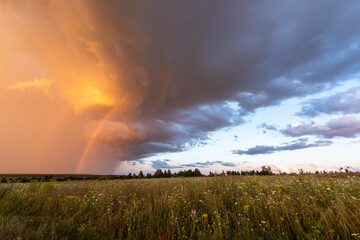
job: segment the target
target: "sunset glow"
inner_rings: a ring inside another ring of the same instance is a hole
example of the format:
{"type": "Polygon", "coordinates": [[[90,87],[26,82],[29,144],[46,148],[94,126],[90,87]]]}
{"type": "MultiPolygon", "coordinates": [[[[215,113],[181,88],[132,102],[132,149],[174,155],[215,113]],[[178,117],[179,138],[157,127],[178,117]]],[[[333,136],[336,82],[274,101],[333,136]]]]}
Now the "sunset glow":
{"type": "Polygon", "coordinates": [[[355,170],[360,169],[357,153],[360,133],[360,35],[356,24],[360,19],[360,4],[348,5],[332,2],[325,5],[309,2],[234,2],[230,4],[195,2],[189,3],[160,1],[162,4],[150,4],[146,1],[120,1],[66,0],[32,1],[20,0],[0,1],[0,173],[82,173],[113,174],[143,171],[152,172],[159,168],[179,170],[198,167],[202,172],[227,170],[256,169],[268,164],[277,172],[304,170],[308,171],[335,170],[345,166],[355,170]]]}

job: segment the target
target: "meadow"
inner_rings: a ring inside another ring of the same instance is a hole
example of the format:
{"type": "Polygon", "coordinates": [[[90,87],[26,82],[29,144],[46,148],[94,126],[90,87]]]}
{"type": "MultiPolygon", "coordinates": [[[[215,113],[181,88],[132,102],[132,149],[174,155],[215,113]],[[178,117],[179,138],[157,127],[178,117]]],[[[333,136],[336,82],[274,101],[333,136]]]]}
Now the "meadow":
{"type": "Polygon", "coordinates": [[[0,183],[0,239],[360,239],[360,176],[350,175],[301,175],[239,176],[183,178],[115,180],[95,180],[31,183],[0,183]]]}

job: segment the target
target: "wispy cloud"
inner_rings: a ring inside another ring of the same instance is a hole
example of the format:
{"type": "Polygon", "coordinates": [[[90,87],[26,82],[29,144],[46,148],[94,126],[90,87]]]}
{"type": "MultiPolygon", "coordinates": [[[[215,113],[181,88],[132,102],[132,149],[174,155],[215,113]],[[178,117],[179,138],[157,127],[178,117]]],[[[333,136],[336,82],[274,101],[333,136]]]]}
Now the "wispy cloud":
{"type": "Polygon", "coordinates": [[[304,139],[299,139],[295,141],[293,141],[289,143],[282,143],[284,144],[280,146],[266,145],[258,145],[254,147],[250,148],[246,150],[234,150],[233,152],[234,154],[243,155],[251,155],[270,154],[276,152],[286,151],[290,151],[309,148],[315,147],[328,146],[332,144],[332,141],[326,140],[319,140],[309,144],[308,145],[307,140],[306,138],[304,139]]]}
{"type": "Polygon", "coordinates": [[[53,85],[55,81],[51,79],[34,79],[36,80],[20,82],[11,85],[6,89],[11,90],[16,90],[30,92],[38,90],[39,91],[43,92],[45,95],[52,96],[52,92],[51,90],[53,85]]]}
{"type": "Polygon", "coordinates": [[[257,126],[257,129],[262,129],[263,131],[261,132],[266,133],[268,132],[266,131],[278,131],[278,128],[280,128],[276,125],[268,125],[268,124],[264,122],[264,123],[261,124],[257,126]]]}
{"type": "Polygon", "coordinates": [[[324,124],[319,124],[314,122],[308,123],[301,123],[297,124],[289,125],[284,129],[280,130],[281,133],[288,136],[296,137],[308,135],[312,135],[319,136],[327,138],[340,137],[345,137],[350,138],[355,137],[360,134],[360,120],[351,115],[344,115],[346,116],[332,118],[328,123],[324,124]]]}
{"type": "Polygon", "coordinates": [[[322,113],[327,114],[340,113],[345,114],[356,113],[360,113],[360,87],[355,87],[343,92],[341,92],[325,98],[320,98],[312,99],[304,103],[301,111],[296,114],[302,116],[312,117],[316,116],[322,113]]]}
{"type": "Polygon", "coordinates": [[[277,131],[278,130],[278,126],[274,125],[269,125],[264,122],[265,123],[261,123],[263,124],[257,126],[257,128],[269,130],[273,131],[277,131]]]}
{"type": "Polygon", "coordinates": [[[216,161],[197,162],[188,164],[172,165],[169,164],[169,160],[155,160],[154,162],[153,160],[151,166],[155,169],[166,169],[185,168],[195,168],[193,167],[200,168],[206,168],[213,165],[217,164],[228,167],[233,167],[238,165],[232,162],[216,161]]]}

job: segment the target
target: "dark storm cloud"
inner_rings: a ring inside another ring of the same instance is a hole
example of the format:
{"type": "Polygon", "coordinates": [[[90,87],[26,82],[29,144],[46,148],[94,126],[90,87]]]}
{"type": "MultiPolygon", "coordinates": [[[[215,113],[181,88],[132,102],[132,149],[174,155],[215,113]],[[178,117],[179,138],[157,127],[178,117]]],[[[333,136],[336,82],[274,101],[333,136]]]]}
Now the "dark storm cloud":
{"type": "Polygon", "coordinates": [[[360,133],[360,120],[350,115],[345,116],[332,118],[328,123],[324,124],[318,124],[314,122],[308,123],[302,123],[294,125],[288,125],[286,129],[281,129],[280,132],[288,136],[296,137],[310,135],[325,137],[325,138],[342,137],[352,138],[358,136],[360,133]]]}
{"type": "Polygon", "coordinates": [[[309,148],[316,147],[324,146],[328,146],[332,144],[332,142],[328,140],[319,140],[309,144],[307,143],[307,139],[302,138],[295,141],[293,141],[289,143],[285,143],[284,142],[282,146],[276,146],[268,145],[270,146],[262,145],[258,145],[254,147],[250,148],[246,150],[234,150],[233,152],[234,154],[243,155],[251,155],[270,154],[276,152],[286,151],[290,151],[309,148]]]}
{"type": "MultiPolygon", "coordinates": [[[[100,43],[104,64],[113,71],[112,76],[123,89],[129,89],[144,83],[144,87],[134,98],[133,114],[126,120],[129,125],[135,125],[145,133],[142,139],[132,139],[114,138],[110,144],[116,148],[121,158],[128,160],[137,159],[159,153],[181,151],[207,138],[209,132],[243,123],[240,116],[244,116],[260,108],[278,104],[285,99],[304,96],[316,92],[355,75],[360,68],[360,35],[358,29],[360,4],[356,1],[351,1],[346,4],[336,1],[153,1],[87,1],[86,4],[94,20],[93,28],[98,30],[95,41],[100,43]],[[230,101],[239,106],[237,111],[226,105],[230,101]],[[119,70],[121,77],[116,77],[119,70]]],[[[267,151],[279,151],[276,147],[267,151]]]]}
{"type": "Polygon", "coordinates": [[[352,88],[344,92],[341,92],[325,98],[312,99],[304,103],[302,109],[297,115],[303,116],[312,117],[316,116],[322,113],[327,114],[339,113],[343,114],[347,114],[360,113],[360,87],[355,87],[357,88],[352,88]]]}
{"type": "Polygon", "coordinates": [[[185,150],[195,146],[207,144],[208,139],[207,132],[218,130],[230,126],[239,124],[243,122],[243,120],[237,112],[229,106],[226,102],[225,104],[215,104],[198,106],[194,108],[175,112],[171,115],[165,116],[161,119],[149,120],[135,123],[133,128],[137,128],[145,129],[147,137],[142,139],[134,140],[134,142],[129,142],[128,139],[115,138],[110,140],[110,144],[116,144],[112,146],[122,151],[126,151],[129,155],[128,160],[133,160],[151,156],[157,153],[172,152],[177,152],[185,150]]]}
{"type": "Polygon", "coordinates": [[[171,165],[168,164],[169,160],[154,160],[156,161],[152,161],[151,166],[152,167],[155,169],[167,169],[186,168],[206,168],[213,165],[217,164],[228,167],[232,167],[237,166],[237,164],[230,162],[219,161],[215,161],[209,162],[211,161],[203,162],[197,162],[189,164],[171,165]]]}

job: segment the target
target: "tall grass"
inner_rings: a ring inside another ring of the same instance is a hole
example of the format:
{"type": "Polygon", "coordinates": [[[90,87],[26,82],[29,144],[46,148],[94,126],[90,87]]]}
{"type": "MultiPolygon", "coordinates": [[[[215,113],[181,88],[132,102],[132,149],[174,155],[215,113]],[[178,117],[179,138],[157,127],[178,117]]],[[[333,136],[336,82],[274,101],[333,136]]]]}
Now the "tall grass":
{"type": "Polygon", "coordinates": [[[152,179],[130,180],[94,181],[51,183],[24,183],[0,184],[0,239],[84,239],[360,239],[360,177],[337,178],[327,177],[319,178],[313,175],[301,176],[269,176],[198,178],[152,179]]]}

